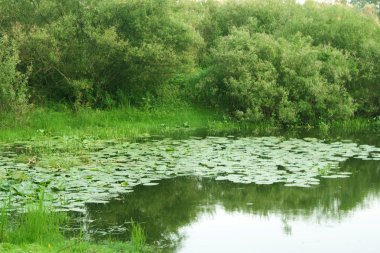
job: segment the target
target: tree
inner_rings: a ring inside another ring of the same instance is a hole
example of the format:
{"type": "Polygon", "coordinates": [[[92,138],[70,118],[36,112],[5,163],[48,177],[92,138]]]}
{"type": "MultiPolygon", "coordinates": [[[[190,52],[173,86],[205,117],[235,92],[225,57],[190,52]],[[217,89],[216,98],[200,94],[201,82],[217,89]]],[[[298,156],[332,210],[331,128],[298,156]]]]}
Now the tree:
{"type": "Polygon", "coordinates": [[[20,61],[19,60],[18,52],[14,42],[9,40],[7,36],[2,36],[4,37],[0,37],[0,111],[10,111],[14,112],[18,114],[22,113],[28,108],[27,83],[28,78],[26,74],[21,73],[17,68],[20,61]]]}
{"type": "Polygon", "coordinates": [[[371,5],[373,6],[378,17],[380,18],[380,0],[351,0],[351,3],[361,8],[364,8],[366,6],[371,5]]]}

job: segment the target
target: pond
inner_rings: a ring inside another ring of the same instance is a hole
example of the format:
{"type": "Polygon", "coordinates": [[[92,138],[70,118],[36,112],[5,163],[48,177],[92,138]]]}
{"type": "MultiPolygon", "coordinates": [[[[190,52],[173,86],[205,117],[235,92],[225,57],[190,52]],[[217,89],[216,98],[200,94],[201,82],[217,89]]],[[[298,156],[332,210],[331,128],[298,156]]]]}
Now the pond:
{"type": "Polygon", "coordinates": [[[330,252],[378,252],[380,245],[379,237],[380,215],[380,137],[371,133],[365,133],[361,135],[326,139],[301,136],[293,137],[272,136],[262,137],[194,137],[183,139],[158,138],[141,141],[102,145],[90,155],[91,163],[59,171],[13,163],[11,159],[14,151],[6,151],[0,160],[0,168],[3,180],[1,184],[0,199],[6,199],[8,190],[14,191],[13,205],[16,209],[26,205],[42,184],[57,210],[70,211],[79,214],[80,225],[72,225],[79,227],[88,239],[103,239],[112,238],[128,241],[130,222],[139,222],[144,229],[149,243],[166,252],[280,252],[330,252]],[[24,178],[20,181],[20,172],[24,178]]]}
{"type": "Polygon", "coordinates": [[[378,252],[380,245],[379,239],[380,213],[380,165],[372,161],[360,162],[353,160],[345,163],[345,169],[355,173],[352,177],[345,179],[324,179],[319,186],[304,189],[285,187],[279,184],[273,185],[238,184],[226,181],[216,181],[210,178],[182,177],[162,181],[159,185],[150,187],[140,186],[132,193],[106,204],[89,204],[87,219],[91,221],[88,225],[88,232],[100,238],[107,238],[110,231],[118,239],[128,238],[129,231],[121,230],[131,219],[143,225],[149,242],[164,248],[166,252],[331,252],[332,248],[336,252],[378,252]]]}

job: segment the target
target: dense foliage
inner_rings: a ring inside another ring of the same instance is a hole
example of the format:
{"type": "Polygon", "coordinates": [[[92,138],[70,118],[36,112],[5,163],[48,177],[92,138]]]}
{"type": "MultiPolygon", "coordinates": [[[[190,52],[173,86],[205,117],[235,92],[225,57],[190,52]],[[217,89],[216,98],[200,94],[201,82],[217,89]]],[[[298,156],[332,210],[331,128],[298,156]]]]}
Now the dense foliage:
{"type": "Polygon", "coordinates": [[[363,8],[366,13],[369,14],[377,14],[380,18],[380,0],[351,0],[348,2],[360,8],[363,8]]]}
{"type": "Polygon", "coordinates": [[[337,119],[343,119],[351,116],[355,108],[349,95],[343,85],[350,77],[346,56],[338,50],[328,46],[312,46],[310,38],[298,35],[289,40],[275,38],[264,33],[257,33],[251,34],[247,29],[233,30],[230,35],[223,37],[216,42],[216,46],[210,51],[210,74],[201,84],[201,88],[215,103],[227,108],[238,117],[248,119],[259,120],[265,118],[271,118],[286,124],[291,124],[299,122],[307,122],[317,119],[325,121],[332,118],[337,119]]]}
{"type": "Polygon", "coordinates": [[[0,110],[7,111],[11,111],[21,113],[28,107],[27,94],[27,74],[24,74],[17,70],[17,66],[19,63],[19,58],[18,53],[14,45],[7,37],[2,37],[4,38],[0,38],[0,110]]]}
{"type": "Polygon", "coordinates": [[[175,1],[154,1],[150,0],[122,1],[115,0],[109,1],[82,1],[72,0],[68,1],[50,0],[33,1],[23,0],[21,1],[1,1],[1,23],[2,33],[7,33],[16,40],[19,47],[22,64],[34,66],[29,81],[35,99],[52,99],[56,101],[68,102],[78,106],[82,105],[101,106],[112,106],[115,101],[128,100],[137,100],[149,93],[154,93],[159,86],[165,83],[178,73],[185,73],[190,70],[194,64],[195,56],[192,51],[196,49],[201,42],[201,38],[193,27],[183,21],[180,16],[180,12],[174,12],[175,1]]]}
{"type": "Polygon", "coordinates": [[[4,110],[25,108],[27,100],[35,104],[43,104],[50,101],[68,104],[74,108],[87,107],[107,108],[122,105],[151,105],[158,101],[169,101],[184,99],[189,102],[213,106],[240,119],[253,120],[269,119],[284,124],[300,124],[349,118],[353,115],[374,117],[380,115],[380,24],[376,14],[376,7],[367,7],[357,0],[353,8],[342,4],[332,5],[315,4],[309,1],[304,6],[291,1],[238,1],[112,0],[22,0],[18,1],[0,0],[0,108],[4,110]]]}

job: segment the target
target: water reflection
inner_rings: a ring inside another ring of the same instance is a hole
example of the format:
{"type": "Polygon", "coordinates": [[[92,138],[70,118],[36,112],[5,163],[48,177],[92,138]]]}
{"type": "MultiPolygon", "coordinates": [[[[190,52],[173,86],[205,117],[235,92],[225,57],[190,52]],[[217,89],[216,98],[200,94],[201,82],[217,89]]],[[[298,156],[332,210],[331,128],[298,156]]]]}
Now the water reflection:
{"type": "Polygon", "coordinates": [[[288,228],[284,228],[284,218],[277,214],[270,214],[266,217],[262,217],[258,215],[239,212],[227,212],[222,206],[217,206],[215,213],[213,215],[203,214],[196,222],[185,228],[181,229],[181,233],[188,235],[188,236],[177,250],[183,253],[204,252],[313,252],[317,253],[322,252],[337,252],[354,253],[359,252],[374,253],[379,251],[380,244],[378,240],[378,226],[380,223],[380,216],[378,212],[380,209],[380,202],[377,202],[369,209],[358,210],[345,221],[339,223],[334,221],[324,221],[320,223],[316,223],[313,219],[309,220],[305,220],[300,216],[291,221],[285,221],[285,226],[291,227],[292,233],[288,234],[288,228]]]}
{"type": "Polygon", "coordinates": [[[322,180],[319,186],[308,188],[285,187],[281,184],[270,185],[240,184],[224,181],[216,181],[211,178],[182,177],[160,181],[159,185],[150,187],[142,186],[135,188],[134,192],[126,195],[120,199],[116,199],[105,205],[99,204],[89,205],[89,220],[95,220],[89,226],[89,230],[95,236],[100,236],[99,231],[109,232],[113,227],[114,238],[127,240],[130,231],[116,228],[128,228],[128,222],[132,219],[142,224],[147,234],[149,242],[163,248],[168,252],[178,251],[183,252],[279,252],[279,247],[286,252],[329,252],[334,248],[336,252],[359,252],[358,244],[364,252],[379,252],[380,242],[376,239],[380,225],[380,161],[366,161],[351,159],[341,164],[341,170],[353,172],[351,178],[322,180]]]}

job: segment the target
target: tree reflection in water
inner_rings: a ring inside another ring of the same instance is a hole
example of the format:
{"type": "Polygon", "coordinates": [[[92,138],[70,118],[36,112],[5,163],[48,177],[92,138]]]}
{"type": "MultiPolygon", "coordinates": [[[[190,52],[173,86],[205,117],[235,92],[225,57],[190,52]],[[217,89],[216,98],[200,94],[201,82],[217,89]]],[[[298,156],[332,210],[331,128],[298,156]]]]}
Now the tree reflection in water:
{"type": "Polygon", "coordinates": [[[379,198],[380,193],[380,161],[366,161],[351,159],[342,164],[342,170],[352,172],[352,176],[344,179],[322,179],[320,185],[310,188],[285,187],[281,184],[267,185],[245,184],[238,184],[226,181],[216,181],[212,178],[180,177],[161,181],[159,185],[150,187],[140,186],[133,192],[124,196],[120,199],[116,199],[107,204],[94,204],[88,205],[89,214],[87,218],[94,221],[89,224],[89,230],[94,238],[101,238],[99,231],[107,231],[118,226],[127,227],[127,230],[117,230],[111,237],[124,240],[128,239],[129,232],[127,223],[132,220],[138,222],[144,227],[149,242],[172,251],[180,245],[184,235],[180,233],[180,229],[196,222],[199,217],[205,213],[212,214],[217,206],[221,206],[228,212],[237,212],[257,215],[265,217],[271,214],[281,215],[284,234],[292,235],[292,219],[315,219],[319,222],[325,220],[341,221],[350,211],[361,209],[367,200],[379,198]]]}

